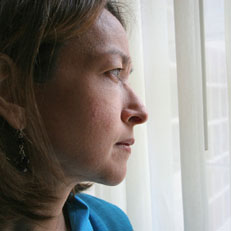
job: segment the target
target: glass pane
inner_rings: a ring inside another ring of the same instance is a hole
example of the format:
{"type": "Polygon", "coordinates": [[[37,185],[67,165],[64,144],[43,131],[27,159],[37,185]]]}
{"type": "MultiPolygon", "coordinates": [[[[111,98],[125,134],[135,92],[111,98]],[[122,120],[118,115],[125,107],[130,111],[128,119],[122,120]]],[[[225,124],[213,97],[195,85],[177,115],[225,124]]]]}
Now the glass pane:
{"type": "Polygon", "coordinates": [[[207,191],[208,195],[208,211],[209,231],[231,231],[230,220],[230,167],[229,144],[229,128],[228,99],[226,65],[225,40],[224,27],[224,0],[204,0],[205,26],[206,65],[207,79],[207,91],[208,113],[209,150],[206,154],[207,191]]]}

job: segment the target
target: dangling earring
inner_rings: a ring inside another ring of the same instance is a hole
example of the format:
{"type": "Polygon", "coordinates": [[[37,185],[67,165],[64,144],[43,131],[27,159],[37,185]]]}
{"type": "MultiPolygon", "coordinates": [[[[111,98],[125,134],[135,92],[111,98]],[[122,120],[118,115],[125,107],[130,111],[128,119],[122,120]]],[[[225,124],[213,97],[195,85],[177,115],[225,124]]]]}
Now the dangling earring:
{"type": "Polygon", "coordinates": [[[15,161],[16,163],[17,168],[21,171],[25,173],[26,172],[28,172],[28,166],[30,161],[29,160],[26,154],[25,153],[24,135],[24,134],[22,130],[17,130],[18,146],[19,150],[18,154],[19,154],[15,161]]]}

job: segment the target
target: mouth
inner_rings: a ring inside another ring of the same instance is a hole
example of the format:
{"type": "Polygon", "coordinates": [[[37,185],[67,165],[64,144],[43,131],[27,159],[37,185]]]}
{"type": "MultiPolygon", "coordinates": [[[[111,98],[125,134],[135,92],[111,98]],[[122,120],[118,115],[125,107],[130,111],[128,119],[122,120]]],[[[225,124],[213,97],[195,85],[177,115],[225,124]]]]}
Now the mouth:
{"type": "Polygon", "coordinates": [[[130,139],[124,140],[117,143],[116,144],[118,147],[130,153],[131,153],[131,144],[132,146],[135,142],[136,141],[132,138],[130,139]]]}

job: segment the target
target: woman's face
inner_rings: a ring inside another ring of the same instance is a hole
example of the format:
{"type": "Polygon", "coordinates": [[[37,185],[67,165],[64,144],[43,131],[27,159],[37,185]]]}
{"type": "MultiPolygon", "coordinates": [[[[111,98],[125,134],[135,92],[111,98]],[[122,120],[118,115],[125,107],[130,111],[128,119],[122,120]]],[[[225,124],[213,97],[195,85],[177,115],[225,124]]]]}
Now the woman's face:
{"type": "Polygon", "coordinates": [[[131,71],[132,66],[129,54],[128,43],[125,31],[117,19],[105,9],[101,15],[87,32],[79,37],[70,41],[61,48],[56,64],[56,68],[53,79],[36,92],[37,96],[39,108],[45,123],[51,141],[56,153],[64,168],[65,174],[76,182],[85,181],[91,181],[111,185],[117,184],[123,180],[126,172],[126,164],[131,152],[130,147],[134,142],[133,135],[133,129],[135,125],[145,122],[147,118],[147,114],[144,107],[128,84],[129,75],[131,71]]]}

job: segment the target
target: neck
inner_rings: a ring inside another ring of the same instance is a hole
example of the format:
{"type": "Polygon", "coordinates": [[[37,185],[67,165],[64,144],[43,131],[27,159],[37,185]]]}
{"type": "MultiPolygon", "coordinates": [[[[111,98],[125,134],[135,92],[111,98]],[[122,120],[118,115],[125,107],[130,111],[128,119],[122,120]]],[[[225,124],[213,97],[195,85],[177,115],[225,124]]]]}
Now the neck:
{"type": "Polygon", "coordinates": [[[67,231],[68,229],[65,219],[63,211],[64,205],[74,185],[71,185],[67,187],[66,185],[62,185],[55,191],[59,192],[57,196],[57,198],[59,198],[55,203],[50,205],[50,209],[48,215],[50,215],[52,218],[48,220],[41,222],[40,223],[35,225],[34,231],[48,231],[46,230],[53,231],[67,231]]]}
{"type": "Polygon", "coordinates": [[[63,213],[61,212],[60,214],[55,217],[54,217],[48,221],[43,222],[39,224],[36,224],[34,230],[35,231],[43,231],[47,230],[54,231],[67,231],[68,229],[67,230],[67,225],[66,225],[63,213]]]}
{"type": "Polygon", "coordinates": [[[56,189],[56,192],[60,192],[56,195],[58,199],[59,198],[55,203],[50,204],[49,208],[50,208],[46,215],[47,215],[53,218],[43,221],[38,221],[31,224],[29,224],[26,221],[22,220],[13,225],[9,226],[8,227],[8,228],[3,230],[10,231],[48,231],[46,230],[53,231],[67,231],[69,230],[64,217],[63,208],[66,201],[71,191],[75,184],[72,184],[68,186],[64,185],[61,186],[56,189]]]}

